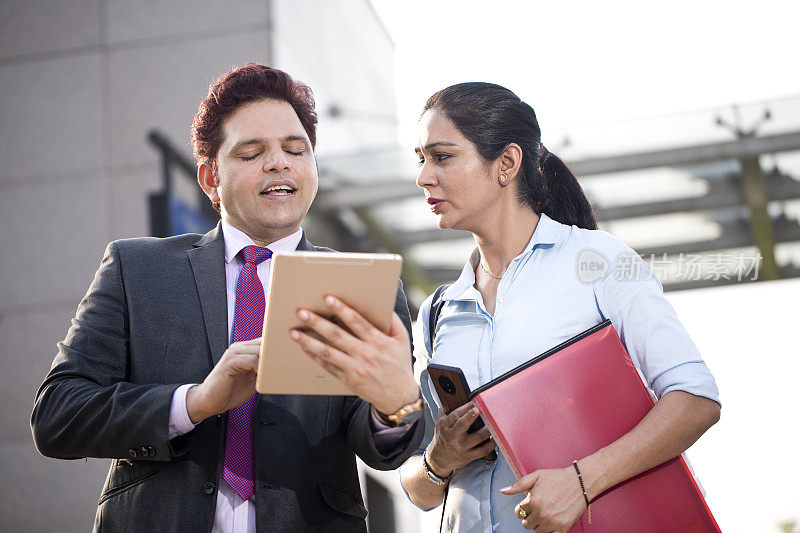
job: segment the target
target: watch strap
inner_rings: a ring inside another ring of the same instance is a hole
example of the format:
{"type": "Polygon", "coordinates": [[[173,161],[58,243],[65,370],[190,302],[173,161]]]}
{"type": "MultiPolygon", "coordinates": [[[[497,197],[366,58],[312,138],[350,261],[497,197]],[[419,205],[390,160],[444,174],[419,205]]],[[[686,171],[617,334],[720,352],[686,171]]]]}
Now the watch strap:
{"type": "MultiPolygon", "coordinates": [[[[421,397],[415,401],[402,407],[394,413],[387,416],[388,420],[394,425],[404,425],[403,423],[404,419],[413,413],[421,412],[423,408],[423,402],[421,397]]],[[[416,416],[414,420],[418,419],[420,417],[416,416]]]]}
{"type": "Polygon", "coordinates": [[[436,474],[431,468],[427,460],[427,450],[425,450],[422,455],[423,461],[423,465],[427,476],[430,481],[436,485],[441,486],[446,484],[449,480],[451,476],[443,477],[436,474]]]}
{"type": "MultiPolygon", "coordinates": [[[[373,410],[381,421],[385,424],[391,427],[395,427],[401,425],[406,425],[403,421],[413,413],[419,412],[421,413],[424,406],[422,398],[421,389],[420,391],[418,399],[401,407],[393,413],[389,414],[385,414],[381,412],[373,407],[373,410]]],[[[416,415],[409,418],[415,422],[420,416],[416,415]]]]}

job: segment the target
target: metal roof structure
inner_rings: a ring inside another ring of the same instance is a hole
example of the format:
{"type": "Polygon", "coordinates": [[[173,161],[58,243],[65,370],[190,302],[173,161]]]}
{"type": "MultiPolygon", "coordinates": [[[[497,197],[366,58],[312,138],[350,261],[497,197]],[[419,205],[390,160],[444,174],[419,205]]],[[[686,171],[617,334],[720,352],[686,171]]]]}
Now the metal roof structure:
{"type": "MultiPolygon", "coordinates": [[[[590,126],[561,133],[562,145],[554,151],[572,167],[593,205],[600,227],[621,236],[647,261],[661,261],[666,267],[658,272],[666,291],[800,276],[800,97],[719,110],[708,110],[613,125],[590,126]],[[713,259],[730,263],[747,255],[753,261],[746,276],[735,276],[713,264],[713,259]],[[676,267],[695,255],[705,267],[691,280],[676,274],[676,267]]],[[[312,238],[338,249],[354,251],[386,250],[405,256],[403,276],[412,309],[439,284],[456,279],[473,244],[468,232],[437,230],[416,182],[416,161],[412,151],[393,147],[368,153],[319,157],[320,190],[304,225],[312,238]]],[[[154,131],[149,140],[162,152],[164,189],[150,198],[154,235],[169,234],[188,227],[168,220],[175,215],[171,181],[173,168],[194,179],[194,164],[154,131]]],[[[204,218],[215,216],[201,192],[184,213],[200,212],[204,218]]]]}

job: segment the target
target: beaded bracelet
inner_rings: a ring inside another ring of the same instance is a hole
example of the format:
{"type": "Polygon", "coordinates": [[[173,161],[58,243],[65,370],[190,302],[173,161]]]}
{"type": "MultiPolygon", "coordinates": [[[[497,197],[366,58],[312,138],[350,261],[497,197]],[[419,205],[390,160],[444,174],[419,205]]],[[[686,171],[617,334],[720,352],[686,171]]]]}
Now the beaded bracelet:
{"type": "Polygon", "coordinates": [[[582,492],[584,497],[588,512],[588,523],[591,524],[591,511],[590,502],[586,492],[584,482],[576,460],[574,460],[573,465],[577,474],[582,492]]]}

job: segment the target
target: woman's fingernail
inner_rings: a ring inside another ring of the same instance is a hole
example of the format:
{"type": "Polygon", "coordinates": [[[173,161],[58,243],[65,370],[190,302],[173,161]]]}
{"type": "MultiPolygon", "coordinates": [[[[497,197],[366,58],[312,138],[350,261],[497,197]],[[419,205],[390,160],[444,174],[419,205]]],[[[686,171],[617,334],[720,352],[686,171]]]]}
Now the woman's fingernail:
{"type": "Polygon", "coordinates": [[[289,333],[291,338],[294,340],[298,340],[300,337],[300,333],[296,330],[292,329],[289,333]]]}
{"type": "Polygon", "coordinates": [[[310,316],[307,310],[302,309],[298,311],[298,315],[300,319],[304,321],[308,320],[310,316]]]}
{"type": "Polygon", "coordinates": [[[325,297],[325,302],[328,306],[333,307],[336,303],[336,301],[334,297],[329,295],[325,297]]]}
{"type": "Polygon", "coordinates": [[[507,486],[500,489],[501,492],[506,492],[510,490],[511,490],[511,486],[507,486]]]}

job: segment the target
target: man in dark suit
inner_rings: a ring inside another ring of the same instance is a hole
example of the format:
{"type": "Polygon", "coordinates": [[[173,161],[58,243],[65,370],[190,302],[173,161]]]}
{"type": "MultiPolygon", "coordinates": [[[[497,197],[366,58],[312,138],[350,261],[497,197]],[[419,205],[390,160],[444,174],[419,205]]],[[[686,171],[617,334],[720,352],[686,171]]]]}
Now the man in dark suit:
{"type": "MultiPolygon", "coordinates": [[[[311,90],[279,70],[251,64],[226,74],[213,85],[195,117],[192,134],[200,185],[221,213],[220,225],[205,235],[184,235],[163,239],[130,239],[111,243],[36,398],[31,423],[36,447],[45,455],[60,458],[102,457],[114,459],[99,501],[95,531],[365,531],[365,513],[355,465],[355,454],[375,469],[396,469],[415,451],[424,433],[419,396],[409,356],[410,319],[403,291],[399,290],[390,334],[361,328],[365,335],[383,335],[380,353],[356,336],[347,339],[347,353],[326,349],[333,359],[320,363],[346,383],[357,396],[287,396],[254,394],[260,330],[271,253],[288,249],[319,250],[306,240],[300,225],[317,191],[318,177],[314,155],[316,118],[311,90]]],[[[324,319],[299,312],[317,330],[331,326],[324,319]]],[[[334,299],[332,310],[346,320],[347,306],[334,299]]]]}

